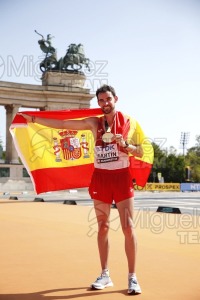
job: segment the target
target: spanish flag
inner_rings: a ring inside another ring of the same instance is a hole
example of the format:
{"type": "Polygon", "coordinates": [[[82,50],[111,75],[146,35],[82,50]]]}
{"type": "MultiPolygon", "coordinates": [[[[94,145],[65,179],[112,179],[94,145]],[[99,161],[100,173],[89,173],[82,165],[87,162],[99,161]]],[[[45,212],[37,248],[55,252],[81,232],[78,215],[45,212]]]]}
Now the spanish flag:
{"type": "MultiPolygon", "coordinates": [[[[19,113],[14,118],[10,128],[15,147],[22,162],[26,168],[32,180],[35,190],[37,194],[52,191],[62,190],[85,187],[89,186],[91,177],[94,169],[94,140],[91,131],[85,130],[56,129],[48,127],[35,123],[28,123],[19,113]]],[[[141,186],[145,185],[148,179],[153,163],[153,148],[149,140],[145,137],[143,132],[137,121],[127,116],[125,118],[120,112],[118,115],[118,126],[121,128],[123,136],[130,142],[137,144],[142,144],[144,154],[142,158],[134,157],[130,155],[130,160],[131,172],[134,184],[141,186]]],[[[69,119],[81,119],[89,117],[102,117],[102,113],[101,109],[71,109],[73,110],[51,111],[32,111],[22,112],[28,115],[42,118],[66,120],[69,119]]]]}

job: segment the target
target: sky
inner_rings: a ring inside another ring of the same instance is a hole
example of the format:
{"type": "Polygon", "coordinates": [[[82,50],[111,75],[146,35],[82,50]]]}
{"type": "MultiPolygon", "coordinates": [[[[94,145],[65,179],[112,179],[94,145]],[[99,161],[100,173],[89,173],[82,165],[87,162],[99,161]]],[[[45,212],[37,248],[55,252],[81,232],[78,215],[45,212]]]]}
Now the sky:
{"type": "MultiPolygon", "coordinates": [[[[32,1],[22,0],[0,0],[0,81],[41,85],[41,73],[38,67],[43,55],[38,44],[39,36],[35,33],[35,29],[46,37],[48,33],[54,36],[52,44],[57,50],[58,58],[64,56],[70,43],[83,44],[86,56],[90,59],[91,72],[86,71],[87,80],[85,85],[93,95],[97,88],[104,83],[114,86],[119,99],[117,105],[117,109],[136,118],[148,137],[162,148],[170,150],[171,145],[180,153],[184,152],[180,147],[181,132],[189,133],[187,148],[194,146],[196,142],[196,136],[200,134],[200,123],[199,119],[200,105],[200,0],[98,0],[78,0],[74,1],[64,0],[36,0],[32,1]]],[[[5,126],[6,120],[4,107],[0,106],[0,136],[5,150],[5,126]]],[[[95,98],[91,101],[91,107],[97,107],[97,102],[95,98]]]]}

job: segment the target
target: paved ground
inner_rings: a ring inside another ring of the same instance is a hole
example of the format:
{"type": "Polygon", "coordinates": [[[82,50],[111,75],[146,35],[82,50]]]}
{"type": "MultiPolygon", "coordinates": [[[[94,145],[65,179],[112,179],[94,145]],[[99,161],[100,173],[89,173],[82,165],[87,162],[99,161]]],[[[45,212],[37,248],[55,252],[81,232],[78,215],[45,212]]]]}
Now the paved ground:
{"type": "Polygon", "coordinates": [[[143,193],[138,192],[135,197],[135,208],[138,209],[145,209],[153,211],[157,210],[158,206],[175,207],[180,209],[181,213],[188,213],[194,215],[200,215],[200,192],[162,192],[158,193],[146,192],[141,192],[143,193]]]}
{"type": "MultiPolygon", "coordinates": [[[[200,215],[200,192],[139,192],[135,191],[135,209],[137,210],[156,211],[159,206],[163,207],[175,207],[180,209],[181,213],[185,213],[193,215],[200,215]]],[[[3,200],[7,201],[24,201],[22,202],[32,201],[35,199],[42,199],[46,202],[52,203],[58,203],[63,204],[65,200],[75,200],[77,205],[86,206],[92,206],[92,201],[88,193],[87,189],[79,189],[75,190],[71,190],[56,192],[54,192],[37,195],[33,192],[20,192],[0,193],[1,203],[3,200]],[[9,200],[11,197],[17,197],[19,200],[9,200]]]]}
{"type": "MultiPolygon", "coordinates": [[[[34,194],[18,194],[19,200],[8,200],[8,195],[1,195],[0,206],[0,235],[1,239],[0,262],[0,300],[68,300],[72,299],[97,300],[122,300],[127,298],[127,263],[124,248],[124,239],[121,228],[117,209],[111,209],[110,231],[109,235],[111,243],[109,265],[114,286],[101,291],[94,291],[89,289],[89,284],[94,281],[100,272],[100,266],[96,241],[97,237],[97,227],[95,213],[86,191],[67,192],[54,195],[46,194],[44,203],[33,202],[34,194]],[[77,198],[78,205],[62,205],[63,199],[77,198]]],[[[198,199],[178,198],[178,194],[166,195],[168,194],[136,194],[136,206],[143,208],[135,212],[135,224],[138,243],[137,268],[137,274],[143,293],[135,298],[142,300],[200,300],[200,290],[199,281],[200,271],[199,267],[200,263],[200,217],[181,214],[161,214],[145,209],[149,203],[150,208],[156,207],[158,201],[165,204],[173,200],[175,205],[181,202],[186,203],[190,201],[199,201],[198,199]],[[158,196],[165,199],[157,199],[158,196]]]]}

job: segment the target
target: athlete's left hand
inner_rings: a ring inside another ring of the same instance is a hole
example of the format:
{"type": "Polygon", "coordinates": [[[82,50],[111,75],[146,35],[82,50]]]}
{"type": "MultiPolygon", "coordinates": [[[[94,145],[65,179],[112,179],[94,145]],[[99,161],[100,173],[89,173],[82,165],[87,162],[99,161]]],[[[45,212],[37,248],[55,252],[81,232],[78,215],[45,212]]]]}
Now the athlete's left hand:
{"type": "Polygon", "coordinates": [[[126,145],[124,140],[122,134],[116,134],[115,137],[116,142],[120,145],[118,146],[125,147],[125,145],[126,145]]]}

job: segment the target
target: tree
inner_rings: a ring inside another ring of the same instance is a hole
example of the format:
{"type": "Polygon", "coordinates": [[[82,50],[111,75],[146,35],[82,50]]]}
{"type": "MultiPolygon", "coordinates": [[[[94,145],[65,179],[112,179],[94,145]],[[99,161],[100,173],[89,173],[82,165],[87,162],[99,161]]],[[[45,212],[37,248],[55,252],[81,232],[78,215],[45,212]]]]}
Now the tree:
{"type": "Polygon", "coordinates": [[[191,172],[191,181],[196,182],[200,182],[200,135],[196,136],[196,145],[193,147],[189,148],[185,159],[186,165],[186,166],[190,166],[191,172]]]}
{"type": "Polygon", "coordinates": [[[153,142],[152,144],[154,151],[154,161],[151,173],[149,177],[149,182],[150,182],[158,181],[157,174],[157,173],[162,172],[161,170],[165,167],[166,163],[166,153],[165,151],[160,149],[160,148],[157,144],[153,142]]]}
{"type": "Polygon", "coordinates": [[[184,181],[185,181],[185,163],[184,156],[182,155],[169,154],[166,159],[166,165],[162,172],[163,172],[163,176],[166,182],[176,182],[180,183],[184,181]]]}
{"type": "Polygon", "coordinates": [[[176,182],[180,183],[184,181],[185,181],[185,163],[184,156],[182,155],[177,155],[176,151],[174,147],[170,147],[169,153],[165,150],[161,150],[159,146],[157,144],[153,143],[152,143],[154,150],[154,161],[152,170],[149,178],[149,182],[154,182],[154,181],[158,182],[157,173],[161,173],[163,178],[165,182],[176,182]]]}
{"type": "Polygon", "coordinates": [[[0,159],[4,158],[3,157],[3,148],[2,144],[3,144],[0,136],[0,159]]]}

